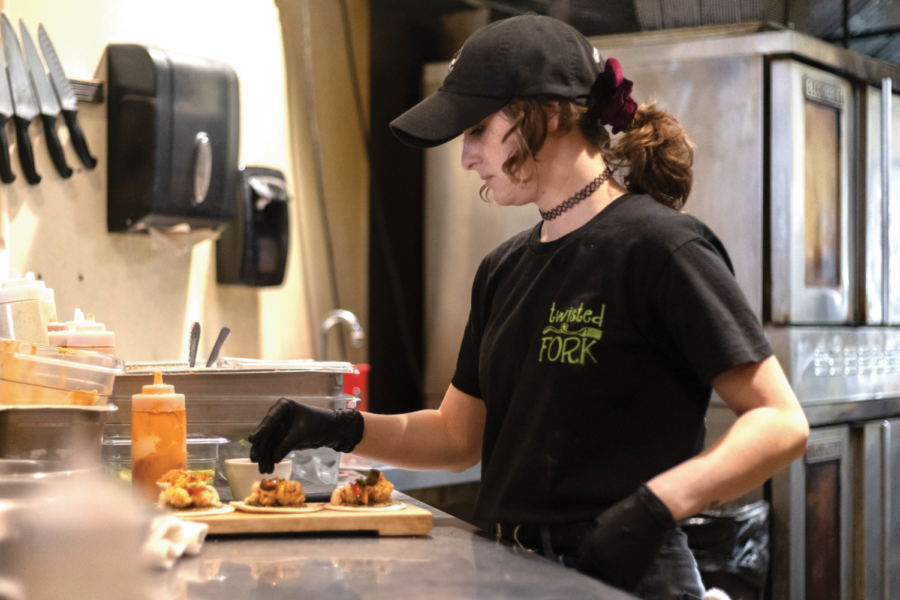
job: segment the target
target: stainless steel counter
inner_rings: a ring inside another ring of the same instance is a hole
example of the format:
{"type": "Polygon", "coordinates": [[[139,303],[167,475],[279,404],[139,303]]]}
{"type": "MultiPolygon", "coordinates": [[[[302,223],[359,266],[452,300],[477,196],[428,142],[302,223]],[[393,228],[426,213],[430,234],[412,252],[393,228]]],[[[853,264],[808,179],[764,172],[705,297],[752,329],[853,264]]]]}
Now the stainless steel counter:
{"type": "Polygon", "coordinates": [[[397,538],[383,538],[354,535],[298,535],[208,538],[200,556],[180,560],[173,570],[160,577],[157,583],[166,588],[164,597],[173,598],[226,600],[308,598],[320,600],[378,599],[393,600],[416,599],[480,599],[503,600],[594,598],[606,600],[625,600],[633,597],[546,559],[486,536],[464,522],[397,493],[402,500],[431,510],[434,515],[434,530],[430,536],[397,538]]]}

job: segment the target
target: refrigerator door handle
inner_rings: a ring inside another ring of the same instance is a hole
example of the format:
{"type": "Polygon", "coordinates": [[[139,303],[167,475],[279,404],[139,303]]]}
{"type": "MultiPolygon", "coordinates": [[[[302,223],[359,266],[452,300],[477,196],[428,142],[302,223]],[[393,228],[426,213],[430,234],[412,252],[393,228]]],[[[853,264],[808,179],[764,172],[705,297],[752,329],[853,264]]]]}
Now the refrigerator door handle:
{"type": "Polygon", "coordinates": [[[891,109],[892,93],[892,78],[882,78],[881,107],[881,174],[882,200],[881,204],[882,224],[882,312],[884,324],[891,323],[889,305],[891,288],[890,283],[890,196],[892,128],[892,113],[891,109]]]}

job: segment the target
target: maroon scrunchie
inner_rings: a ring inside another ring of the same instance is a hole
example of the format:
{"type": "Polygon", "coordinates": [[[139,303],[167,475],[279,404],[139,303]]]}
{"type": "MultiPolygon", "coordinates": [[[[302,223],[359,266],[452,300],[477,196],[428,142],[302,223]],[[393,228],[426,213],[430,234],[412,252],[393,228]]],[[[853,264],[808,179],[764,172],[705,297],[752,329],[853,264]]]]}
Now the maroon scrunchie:
{"type": "Polygon", "coordinates": [[[626,129],[633,119],[637,109],[637,104],[631,97],[633,82],[623,77],[622,68],[619,62],[613,58],[608,58],[606,63],[604,72],[599,75],[592,88],[591,93],[601,108],[600,120],[603,125],[610,125],[614,135],[626,129]]]}

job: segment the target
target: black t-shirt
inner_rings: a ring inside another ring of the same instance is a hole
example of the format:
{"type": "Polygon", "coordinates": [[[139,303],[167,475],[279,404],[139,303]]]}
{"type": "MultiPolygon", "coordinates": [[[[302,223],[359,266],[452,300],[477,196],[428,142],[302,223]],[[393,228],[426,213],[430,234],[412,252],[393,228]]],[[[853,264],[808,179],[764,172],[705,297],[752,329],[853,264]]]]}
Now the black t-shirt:
{"type": "Polygon", "coordinates": [[[741,363],[762,360],[772,353],[765,334],[734,279],[732,265],[720,240],[699,220],[665,207],[648,196],[628,194],[618,198],[580,229],[550,243],[540,243],[541,224],[508,240],[482,260],[473,285],[471,310],[452,383],[457,389],[484,400],[487,410],[482,453],[482,487],[475,509],[476,521],[548,524],[589,520],[658,474],[693,456],[710,398],[712,378],[741,363]]]}

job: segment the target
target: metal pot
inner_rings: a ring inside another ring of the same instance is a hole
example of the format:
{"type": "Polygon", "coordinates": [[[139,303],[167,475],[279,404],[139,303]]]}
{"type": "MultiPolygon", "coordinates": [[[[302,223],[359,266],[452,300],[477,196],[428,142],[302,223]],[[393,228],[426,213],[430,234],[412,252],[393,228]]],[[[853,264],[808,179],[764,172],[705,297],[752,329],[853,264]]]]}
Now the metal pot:
{"type": "Polygon", "coordinates": [[[0,406],[0,459],[15,459],[31,461],[52,461],[67,469],[95,467],[101,465],[101,446],[104,426],[110,413],[119,409],[114,405],[98,406],[0,406]]]}

